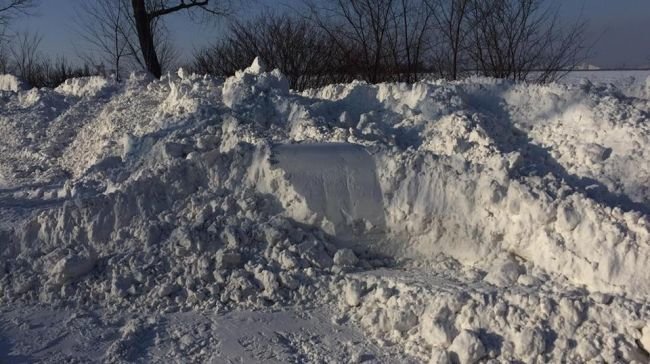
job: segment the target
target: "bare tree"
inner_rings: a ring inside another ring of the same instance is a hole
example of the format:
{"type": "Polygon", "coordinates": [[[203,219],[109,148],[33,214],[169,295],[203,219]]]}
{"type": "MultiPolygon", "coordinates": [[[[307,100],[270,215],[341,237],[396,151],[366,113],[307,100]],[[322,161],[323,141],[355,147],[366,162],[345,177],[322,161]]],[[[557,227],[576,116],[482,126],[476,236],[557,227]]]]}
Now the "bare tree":
{"type": "Polygon", "coordinates": [[[424,69],[423,61],[429,50],[427,46],[429,42],[431,23],[433,16],[433,12],[423,0],[397,0],[391,12],[390,25],[388,35],[390,53],[392,56],[392,69],[388,72],[393,74],[398,81],[411,82],[417,81],[418,76],[424,69]]]}
{"type": "Polygon", "coordinates": [[[393,6],[397,0],[334,0],[325,4],[313,2],[309,3],[311,19],[328,35],[332,44],[344,58],[343,62],[346,66],[345,72],[354,78],[359,77],[373,83],[382,81],[385,77],[386,63],[389,57],[389,31],[393,14],[393,6]]]}
{"type": "Polygon", "coordinates": [[[18,16],[28,14],[31,9],[35,6],[34,0],[0,0],[0,72],[4,73],[8,72],[10,54],[8,47],[8,29],[11,21],[18,16]]]}
{"type": "Polygon", "coordinates": [[[247,67],[255,57],[260,56],[269,67],[280,69],[288,79],[291,87],[300,90],[312,87],[318,87],[335,81],[335,54],[329,44],[328,39],[322,31],[303,18],[293,17],[285,14],[281,15],[266,13],[246,22],[235,21],[229,27],[224,39],[215,45],[200,51],[195,55],[193,67],[195,72],[206,73],[225,76],[234,74],[238,70],[247,67]]]}
{"type": "Polygon", "coordinates": [[[474,32],[470,55],[481,72],[488,76],[518,80],[530,79],[533,72],[537,75],[531,80],[539,82],[548,82],[557,78],[563,70],[571,69],[581,61],[584,56],[584,37],[585,23],[579,21],[567,27],[561,27],[557,9],[545,5],[544,0],[494,0],[489,2],[475,1],[473,8],[474,32]]]}
{"type": "MultiPolygon", "coordinates": [[[[124,63],[126,58],[133,56],[132,50],[129,46],[129,36],[128,31],[130,14],[126,3],[122,0],[97,0],[93,1],[84,1],[80,4],[78,17],[79,21],[80,33],[84,40],[89,44],[94,47],[96,52],[101,54],[100,60],[109,64],[111,68],[111,72],[115,74],[117,80],[119,81],[124,63]]],[[[95,59],[94,55],[86,55],[86,58],[95,59]]]]}
{"type": "Polygon", "coordinates": [[[342,58],[340,62],[340,71],[347,75],[349,79],[358,78],[374,83],[385,81],[399,81],[414,82],[426,68],[426,61],[430,59],[433,17],[433,9],[423,0],[335,0],[328,2],[305,0],[309,10],[309,18],[328,36],[333,47],[342,58]]]}
{"type": "Polygon", "coordinates": [[[0,44],[0,74],[10,73],[9,72],[10,62],[10,58],[9,51],[7,46],[3,44],[0,44]]]}
{"type": "Polygon", "coordinates": [[[39,47],[42,40],[41,34],[24,32],[19,34],[15,37],[15,41],[10,48],[10,54],[13,61],[11,66],[12,71],[29,83],[33,85],[39,78],[40,67],[39,60],[40,56],[39,51],[39,47]]]}
{"type": "Polygon", "coordinates": [[[38,64],[39,66],[35,75],[31,77],[32,79],[30,84],[35,87],[46,87],[53,88],[59,85],[69,78],[89,76],[95,74],[88,65],[77,67],[70,64],[65,57],[61,56],[54,60],[48,59],[42,59],[38,64]]]}
{"type": "Polygon", "coordinates": [[[162,72],[172,69],[178,66],[178,61],[181,55],[180,54],[172,41],[172,34],[164,22],[160,20],[154,22],[153,26],[154,32],[154,44],[162,72]]]}
{"type": "Polygon", "coordinates": [[[467,45],[467,41],[472,27],[470,23],[470,12],[474,0],[425,0],[427,5],[434,17],[436,26],[433,30],[439,36],[440,42],[437,46],[435,56],[437,65],[441,70],[443,75],[455,81],[459,76],[459,71],[464,63],[465,49],[467,45]]]}
{"type": "Polygon", "coordinates": [[[0,37],[3,37],[5,35],[6,29],[10,22],[12,20],[17,16],[28,13],[35,5],[34,0],[0,0],[0,37]]]}
{"type": "Polygon", "coordinates": [[[73,77],[89,76],[93,73],[88,66],[79,67],[71,65],[64,57],[60,57],[55,60],[45,58],[41,53],[39,49],[42,38],[41,34],[35,33],[23,32],[16,35],[13,42],[9,48],[8,57],[5,65],[0,65],[0,67],[5,67],[5,72],[7,71],[19,77],[33,87],[55,87],[67,79],[73,77]]]}
{"type": "Polygon", "coordinates": [[[131,0],[134,21],[143,63],[148,71],[158,78],[162,75],[162,69],[160,59],[156,47],[154,25],[157,19],[169,14],[185,10],[190,11],[195,9],[199,9],[214,15],[225,15],[229,9],[224,1],[216,0],[179,0],[175,1],[165,0],[131,0]]]}

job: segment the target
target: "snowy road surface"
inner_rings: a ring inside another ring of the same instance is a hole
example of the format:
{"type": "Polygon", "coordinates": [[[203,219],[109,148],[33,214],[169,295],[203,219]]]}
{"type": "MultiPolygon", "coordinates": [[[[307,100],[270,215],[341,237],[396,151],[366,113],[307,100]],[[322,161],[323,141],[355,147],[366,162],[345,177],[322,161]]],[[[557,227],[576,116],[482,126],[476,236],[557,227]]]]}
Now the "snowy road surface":
{"type": "Polygon", "coordinates": [[[178,72],[157,81],[136,73],[123,83],[97,77],[73,79],[55,89],[27,89],[11,75],[0,78],[0,362],[33,362],[396,363],[601,362],[645,363],[650,361],[650,96],[650,81],[645,74],[606,75],[605,83],[569,78],[565,84],[533,85],[479,78],[455,82],[425,81],[414,84],[340,84],[300,93],[290,91],[283,75],[256,65],[224,80],[178,72]]]}

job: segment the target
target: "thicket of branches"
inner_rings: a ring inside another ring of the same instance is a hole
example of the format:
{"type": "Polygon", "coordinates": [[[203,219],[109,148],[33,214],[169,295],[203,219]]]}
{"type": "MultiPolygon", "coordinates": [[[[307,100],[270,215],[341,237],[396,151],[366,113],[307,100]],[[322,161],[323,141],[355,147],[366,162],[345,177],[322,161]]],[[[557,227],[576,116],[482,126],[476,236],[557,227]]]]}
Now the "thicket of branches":
{"type": "Polygon", "coordinates": [[[229,29],[229,36],[212,47],[202,49],[195,54],[192,70],[200,74],[230,75],[249,66],[255,57],[261,57],[269,68],[279,68],[286,75],[292,88],[303,89],[341,81],[345,74],[340,68],[341,53],[337,49],[333,49],[326,34],[304,19],[285,15],[265,14],[246,22],[237,21],[232,23],[229,29]]]}
{"type": "Polygon", "coordinates": [[[249,64],[255,56],[260,56],[266,63],[288,75],[293,88],[302,89],[334,82],[344,82],[359,78],[371,82],[396,81],[413,82],[431,74],[444,78],[453,79],[472,74],[511,79],[544,82],[553,81],[583,60],[585,23],[579,22],[565,26],[560,25],[557,9],[545,0],[333,0],[327,1],[306,2],[306,9],[292,14],[267,14],[246,22],[232,22],[223,39],[212,46],[196,52],[193,67],[198,72],[227,76],[249,64]]]}
{"type": "Polygon", "coordinates": [[[28,15],[36,3],[31,0],[0,0],[0,73],[10,73],[19,77],[34,87],[56,87],[68,78],[86,76],[95,73],[88,67],[74,66],[63,57],[52,59],[44,56],[39,50],[42,36],[26,32],[14,33],[9,30],[9,24],[19,16],[28,15]]]}
{"type": "MultiPolygon", "coordinates": [[[[131,0],[94,0],[81,2],[77,10],[77,27],[86,44],[85,51],[80,55],[86,63],[98,65],[107,73],[115,76],[118,81],[129,71],[136,69],[147,70],[147,64],[144,53],[139,44],[136,21],[133,15],[131,0]]],[[[153,18],[148,24],[152,36],[153,48],[155,52],[157,65],[160,71],[171,69],[176,65],[179,55],[170,40],[171,34],[160,18],[153,18]]],[[[161,1],[152,1],[150,7],[157,7],[164,6],[161,1]]]]}
{"type": "MultiPolygon", "coordinates": [[[[583,60],[585,23],[562,24],[552,0],[303,0],[303,8],[283,13],[267,13],[247,21],[233,21],[215,44],[195,52],[191,65],[192,71],[227,76],[249,65],[257,55],[271,67],[280,69],[289,79],[292,89],[302,89],[358,79],[374,83],[388,81],[413,82],[432,75],[453,80],[473,74],[502,78],[543,82],[553,81],[583,60]]],[[[52,85],[67,77],[92,73],[112,74],[119,80],[126,72],[142,68],[157,77],[177,64],[178,56],[164,21],[168,14],[183,12],[192,17],[223,17],[231,13],[230,6],[235,0],[96,0],[79,2],[77,24],[86,45],[82,57],[88,67],[74,68],[64,59],[46,60],[38,50],[40,37],[25,34],[7,37],[7,25],[17,16],[28,13],[35,0],[0,0],[0,71],[16,73],[34,86],[52,85]]]]}
{"type": "Polygon", "coordinates": [[[55,86],[67,78],[93,74],[112,75],[119,80],[124,73],[138,69],[146,70],[159,78],[165,70],[175,67],[179,55],[172,45],[170,33],[163,20],[166,15],[178,12],[185,11],[193,18],[197,17],[196,11],[213,16],[221,16],[229,12],[230,0],[98,0],[77,2],[77,15],[79,33],[85,41],[84,51],[80,55],[86,66],[74,66],[63,57],[52,59],[46,57],[38,50],[41,40],[38,35],[10,33],[8,27],[17,16],[29,14],[29,10],[37,4],[37,0],[0,0],[0,72],[15,74],[35,87],[55,86]]]}
{"type": "Polygon", "coordinates": [[[2,73],[10,73],[19,77],[33,87],[48,87],[52,88],[57,86],[69,78],[86,76],[97,74],[97,70],[93,70],[88,66],[74,66],[64,57],[53,59],[43,56],[39,49],[42,37],[38,34],[26,33],[20,33],[14,36],[14,41],[9,46],[2,73]]]}

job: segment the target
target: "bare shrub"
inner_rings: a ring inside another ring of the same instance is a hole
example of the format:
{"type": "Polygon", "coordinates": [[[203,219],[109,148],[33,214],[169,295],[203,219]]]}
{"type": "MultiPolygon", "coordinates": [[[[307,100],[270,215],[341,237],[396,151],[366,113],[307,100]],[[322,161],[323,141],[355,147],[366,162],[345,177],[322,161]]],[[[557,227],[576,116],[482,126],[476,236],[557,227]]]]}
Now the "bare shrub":
{"type": "Polygon", "coordinates": [[[98,73],[92,71],[89,66],[80,67],[74,66],[67,61],[64,57],[60,57],[54,60],[44,57],[39,49],[42,38],[39,34],[26,32],[20,33],[14,38],[14,43],[10,45],[9,52],[9,56],[6,62],[5,72],[14,74],[26,82],[33,87],[56,87],[68,78],[86,76],[92,75],[98,73]]]}
{"type": "Polygon", "coordinates": [[[131,0],[132,16],[132,24],[138,39],[140,58],[141,62],[148,71],[157,78],[161,77],[165,60],[166,61],[173,57],[173,53],[171,43],[167,43],[168,37],[161,36],[155,29],[161,30],[156,25],[162,26],[161,18],[167,15],[183,11],[202,10],[204,13],[217,16],[222,16],[228,13],[230,2],[225,0],[179,0],[175,1],[165,0],[131,0]]]}
{"type": "Polygon", "coordinates": [[[278,68],[286,75],[293,89],[303,89],[311,87],[317,87],[336,80],[336,57],[328,43],[328,39],[320,30],[313,26],[306,20],[285,15],[264,14],[254,19],[246,22],[235,22],[231,24],[224,39],[215,45],[198,51],[194,56],[193,69],[197,72],[225,76],[234,74],[237,70],[242,69],[250,65],[253,59],[258,56],[271,68],[278,68]]]}
{"type": "Polygon", "coordinates": [[[583,59],[585,53],[584,40],[585,22],[579,22],[567,27],[561,27],[557,9],[547,5],[543,0],[493,0],[488,2],[475,1],[472,8],[473,22],[473,40],[469,54],[480,73],[487,76],[517,80],[530,80],[538,82],[550,82],[562,75],[564,71],[572,69],[583,59]]]}

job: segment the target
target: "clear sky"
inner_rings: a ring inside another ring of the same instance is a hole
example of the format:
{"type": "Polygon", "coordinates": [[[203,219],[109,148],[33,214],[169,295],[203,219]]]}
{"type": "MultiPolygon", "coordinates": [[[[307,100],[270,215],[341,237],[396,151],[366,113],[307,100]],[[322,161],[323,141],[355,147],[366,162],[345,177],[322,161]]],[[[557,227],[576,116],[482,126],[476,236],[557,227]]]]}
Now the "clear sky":
{"type": "MultiPolygon", "coordinates": [[[[574,19],[580,15],[589,22],[589,35],[590,43],[595,42],[589,63],[602,67],[635,66],[650,66],[650,0],[554,0],[561,4],[562,17],[569,20],[574,19]]],[[[36,31],[43,35],[42,51],[53,56],[65,55],[72,59],[84,48],[84,43],[77,33],[78,29],[75,25],[75,6],[81,1],[94,1],[92,0],[41,0],[35,16],[20,19],[15,25],[16,29],[36,31]]],[[[192,50],[217,40],[223,28],[218,25],[195,24],[183,14],[175,14],[167,18],[174,39],[174,43],[183,54],[190,54],[192,50]]],[[[241,14],[245,16],[253,14],[265,7],[280,8],[299,0],[255,0],[241,14]]]]}

